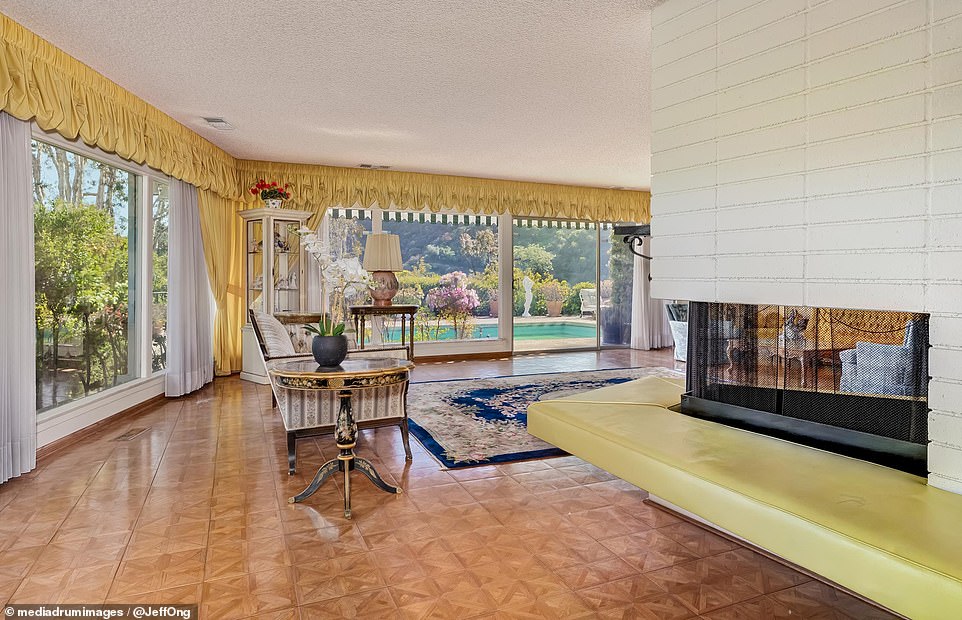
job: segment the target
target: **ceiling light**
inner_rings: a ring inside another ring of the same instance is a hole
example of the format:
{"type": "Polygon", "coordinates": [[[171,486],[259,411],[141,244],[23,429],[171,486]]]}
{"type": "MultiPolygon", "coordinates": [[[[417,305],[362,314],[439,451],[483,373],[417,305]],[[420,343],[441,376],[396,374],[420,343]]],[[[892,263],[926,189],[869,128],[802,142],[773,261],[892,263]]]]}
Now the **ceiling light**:
{"type": "Polygon", "coordinates": [[[213,128],[218,130],[225,131],[233,130],[235,128],[224,119],[220,117],[203,117],[203,119],[207,124],[213,128]]]}

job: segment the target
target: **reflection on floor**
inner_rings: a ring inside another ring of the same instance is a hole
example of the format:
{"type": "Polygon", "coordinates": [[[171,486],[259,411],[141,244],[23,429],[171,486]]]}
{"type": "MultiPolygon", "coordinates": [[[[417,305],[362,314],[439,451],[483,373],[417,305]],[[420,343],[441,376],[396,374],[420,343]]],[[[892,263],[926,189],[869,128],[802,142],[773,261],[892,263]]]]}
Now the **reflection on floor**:
{"type": "MultiPolygon", "coordinates": [[[[289,505],[286,499],[305,486],[316,467],[337,452],[330,437],[303,440],[299,447],[299,474],[288,478],[283,430],[265,387],[228,377],[194,395],[109,426],[90,439],[47,458],[34,473],[0,486],[0,600],[15,602],[61,602],[200,603],[202,618],[268,617],[273,618],[489,618],[872,618],[888,616],[853,598],[644,503],[646,493],[572,457],[443,472],[415,441],[413,463],[405,463],[396,428],[363,432],[357,450],[406,491],[400,496],[386,495],[358,477],[353,491],[355,519],[343,519],[339,487],[329,482],[305,504],[289,505]],[[133,426],[150,429],[129,443],[111,440],[133,426]]],[[[643,365],[673,365],[667,353],[616,351],[424,365],[415,370],[415,380],[643,365]]]]}

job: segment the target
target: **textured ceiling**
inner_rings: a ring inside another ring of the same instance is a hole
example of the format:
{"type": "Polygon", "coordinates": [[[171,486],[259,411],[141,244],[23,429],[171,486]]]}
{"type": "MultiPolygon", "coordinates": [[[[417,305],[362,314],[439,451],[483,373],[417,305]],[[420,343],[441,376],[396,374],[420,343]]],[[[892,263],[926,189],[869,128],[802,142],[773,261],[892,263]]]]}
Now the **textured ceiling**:
{"type": "Polygon", "coordinates": [[[365,163],[388,165],[393,169],[610,187],[647,188],[650,182],[649,102],[650,64],[650,8],[656,0],[255,0],[71,0],[2,0],[0,10],[239,158],[349,166],[365,163]],[[230,132],[215,131],[200,120],[205,116],[222,116],[237,128],[230,132]]]}

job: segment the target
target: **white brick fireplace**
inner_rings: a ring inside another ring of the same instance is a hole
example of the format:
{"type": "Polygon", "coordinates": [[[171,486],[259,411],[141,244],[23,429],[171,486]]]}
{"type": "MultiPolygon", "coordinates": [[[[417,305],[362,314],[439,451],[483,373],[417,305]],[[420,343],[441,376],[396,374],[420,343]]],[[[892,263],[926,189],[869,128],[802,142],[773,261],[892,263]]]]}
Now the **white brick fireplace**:
{"type": "Polygon", "coordinates": [[[930,484],[962,494],[962,0],[668,0],[653,11],[652,272],[654,297],[712,301],[914,311],[931,313],[929,454],[930,484]]]}

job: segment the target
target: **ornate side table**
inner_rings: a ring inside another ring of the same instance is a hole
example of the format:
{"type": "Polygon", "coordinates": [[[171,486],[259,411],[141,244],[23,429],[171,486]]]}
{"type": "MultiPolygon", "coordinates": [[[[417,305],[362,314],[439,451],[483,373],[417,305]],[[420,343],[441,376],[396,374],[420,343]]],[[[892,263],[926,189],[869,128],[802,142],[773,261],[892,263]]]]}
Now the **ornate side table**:
{"type": "Polygon", "coordinates": [[[335,442],[341,453],[335,458],[322,465],[307,488],[297,495],[289,499],[289,503],[300,502],[311,496],[322,484],[336,472],[344,472],[344,512],[346,518],[351,518],[350,483],[350,472],[355,469],[359,470],[379,488],[389,493],[402,493],[401,489],[387,484],[380,476],[370,462],[354,455],[358,428],[352,414],[352,397],[355,391],[408,382],[410,369],[415,365],[407,360],[370,358],[372,359],[347,359],[340,366],[333,368],[319,367],[313,359],[302,359],[276,363],[269,370],[273,381],[278,385],[293,390],[323,390],[336,391],[340,401],[335,427],[335,442]]]}
{"type": "Polygon", "coordinates": [[[358,339],[358,345],[360,349],[365,349],[365,336],[367,317],[386,316],[392,316],[401,315],[400,330],[401,346],[378,346],[382,350],[390,350],[407,349],[407,360],[414,360],[414,350],[415,316],[420,306],[415,305],[395,305],[385,306],[361,305],[348,307],[351,313],[358,339]]]}

